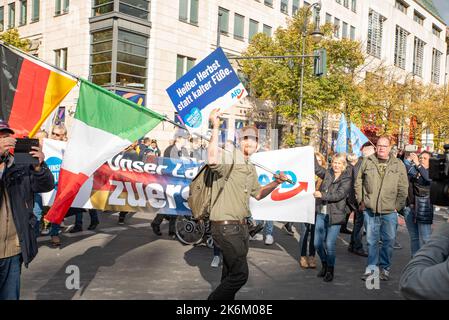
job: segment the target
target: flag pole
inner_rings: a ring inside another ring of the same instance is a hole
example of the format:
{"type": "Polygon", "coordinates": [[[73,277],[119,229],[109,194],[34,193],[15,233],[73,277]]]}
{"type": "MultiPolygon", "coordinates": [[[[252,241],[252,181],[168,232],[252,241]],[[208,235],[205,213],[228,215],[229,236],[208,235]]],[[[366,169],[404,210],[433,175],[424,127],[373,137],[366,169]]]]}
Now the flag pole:
{"type": "Polygon", "coordinates": [[[71,73],[66,70],[61,69],[61,68],[51,64],[38,57],[32,55],[28,53],[23,51],[20,49],[1,40],[0,41],[0,45],[2,45],[6,48],[10,50],[14,51],[31,59],[37,61],[55,69],[62,73],[63,73],[77,80],[79,82],[81,78],[71,73]]]}

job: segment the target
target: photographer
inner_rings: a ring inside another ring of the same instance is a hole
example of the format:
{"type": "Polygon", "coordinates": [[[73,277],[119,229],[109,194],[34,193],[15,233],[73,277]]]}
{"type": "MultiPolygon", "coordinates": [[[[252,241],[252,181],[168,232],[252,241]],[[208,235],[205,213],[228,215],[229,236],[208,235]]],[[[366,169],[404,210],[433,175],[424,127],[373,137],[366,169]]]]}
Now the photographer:
{"type": "Polygon", "coordinates": [[[22,262],[27,267],[36,255],[38,250],[35,231],[36,219],[33,213],[34,194],[51,191],[54,187],[54,180],[51,172],[44,163],[44,155],[39,147],[32,147],[31,155],[35,158],[39,159],[39,163],[35,165],[15,164],[14,157],[9,151],[15,148],[16,139],[11,136],[14,132],[5,121],[0,121],[0,174],[1,178],[0,189],[0,233],[1,237],[0,244],[0,300],[18,300],[20,295],[20,276],[22,262]]]}
{"type": "Polygon", "coordinates": [[[422,245],[430,239],[431,233],[431,226],[433,222],[433,206],[430,199],[430,188],[431,180],[429,177],[429,161],[432,155],[428,152],[424,150],[419,156],[413,152],[403,161],[406,167],[409,180],[409,194],[407,200],[407,205],[404,209],[404,216],[409,233],[411,244],[411,256],[413,257],[422,245]]]}
{"type": "Polygon", "coordinates": [[[407,299],[449,299],[449,223],[444,223],[431,237],[429,241],[419,250],[411,261],[407,265],[403,271],[400,281],[400,290],[403,296],[407,299]]]}

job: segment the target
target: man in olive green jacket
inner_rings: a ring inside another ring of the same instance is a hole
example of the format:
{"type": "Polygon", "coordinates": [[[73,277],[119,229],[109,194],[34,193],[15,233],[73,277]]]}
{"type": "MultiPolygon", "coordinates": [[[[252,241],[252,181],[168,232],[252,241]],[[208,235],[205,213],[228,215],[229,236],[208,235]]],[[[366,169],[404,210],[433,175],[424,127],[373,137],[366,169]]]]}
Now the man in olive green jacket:
{"type": "Polygon", "coordinates": [[[406,200],[408,193],[408,180],[405,166],[400,160],[394,157],[390,156],[391,144],[388,137],[380,137],[377,142],[375,154],[363,160],[355,182],[355,189],[357,201],[364,214],[365,224],[367,231],[368,255],[368,260],[366,270],[361,280],[365,280],[374,275],[380,274],[380,279],[385,281],[389,280],[389,275],[394,242],[395,242],[397,225],[397,213],[405,207],[406,200]],[[383,242],[379,246],[379,240],[383,242]]]}

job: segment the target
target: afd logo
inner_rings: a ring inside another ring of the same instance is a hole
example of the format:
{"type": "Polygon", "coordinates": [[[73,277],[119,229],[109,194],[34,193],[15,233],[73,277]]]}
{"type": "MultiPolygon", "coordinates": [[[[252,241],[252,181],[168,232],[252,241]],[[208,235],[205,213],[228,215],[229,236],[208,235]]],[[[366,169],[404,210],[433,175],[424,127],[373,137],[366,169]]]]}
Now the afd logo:
{"type": "Polygon", "coordinates": [[[231,98],[233,98],[237,97],[237,99],[240,99],[242,97],[245,90],[246,89],[238,89],[234,90],[231,94],[231,98]]]}
{"type": "MultiPolygon", "coordinates": [[[[289,199],[295,196],[303,191],[307,191],[308,183],[306,182],[298,182],[295,174],[291,171],[283,171],[286,176],[292,180],[293,184],[286,182],[283,183],[270,194],[272,201],[281,201],[289,199]]],[[[259,176],[259,183],[263,186],[275,180],[272,176],[270,180],[270,176],[263,174],[259,176]]],[[[279,169],[276,173],[277,174],[281,173],[279,169]]]]}

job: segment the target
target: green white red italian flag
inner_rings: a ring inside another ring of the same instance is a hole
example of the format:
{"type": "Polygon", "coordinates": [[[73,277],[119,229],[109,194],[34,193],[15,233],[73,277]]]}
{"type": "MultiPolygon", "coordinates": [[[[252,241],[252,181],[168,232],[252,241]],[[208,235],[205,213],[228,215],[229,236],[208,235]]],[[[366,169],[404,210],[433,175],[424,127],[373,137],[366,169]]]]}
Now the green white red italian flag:
{"type": "Polygon", "coordinates": [[[61,167],[58,184],[58,190],[53,205],[46,216],[46,220],[55,223],[61,223],[81,187],[86,181],[103,163],[117,154],[150,131],[166,118],[162,115],[151,111],[85,80],[81,80],[81,87],[75,115],[73,121],[71,133],[61,167]]]}

